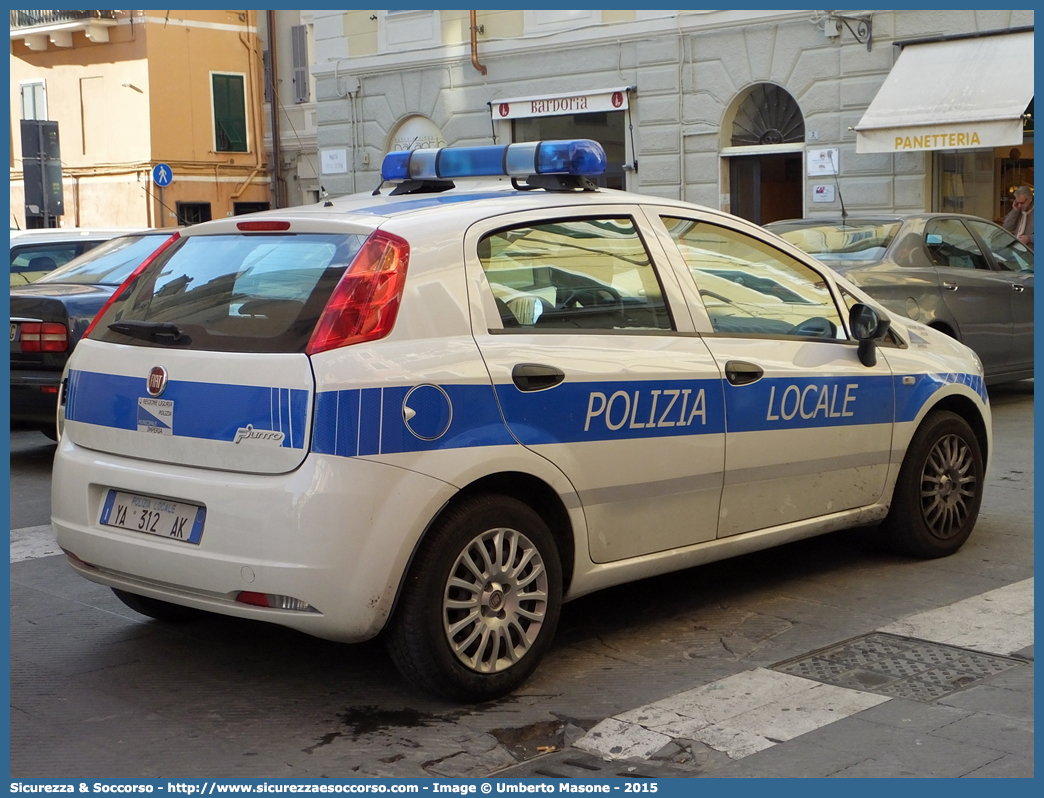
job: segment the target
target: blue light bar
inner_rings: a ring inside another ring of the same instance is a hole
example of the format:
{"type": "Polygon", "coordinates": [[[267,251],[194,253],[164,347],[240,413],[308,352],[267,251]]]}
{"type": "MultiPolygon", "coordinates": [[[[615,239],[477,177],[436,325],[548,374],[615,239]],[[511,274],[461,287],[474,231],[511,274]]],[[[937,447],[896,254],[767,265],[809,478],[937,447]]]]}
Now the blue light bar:
{"type": "Polygon", "coordinates": [[[596,176],[604,173],[607,161],[600,143],[587,139],[573,140],[556,140],[520,143],[500,146],[486,146],[399,151],[387,154],[382,164],[381,177],[386,181],[421,180],[445,180],[475,177],[500,176],[525,177],[534,174],[565,174],[577,176],[596,176]]]}

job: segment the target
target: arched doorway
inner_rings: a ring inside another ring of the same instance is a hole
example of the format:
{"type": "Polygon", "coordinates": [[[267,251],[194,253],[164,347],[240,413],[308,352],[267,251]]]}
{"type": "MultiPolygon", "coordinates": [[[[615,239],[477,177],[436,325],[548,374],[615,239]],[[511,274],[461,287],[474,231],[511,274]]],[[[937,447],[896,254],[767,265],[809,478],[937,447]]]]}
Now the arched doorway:
{"type": "Polygon", "coordinates": [[[761,83],[753,86],[734,103],[731,124],[731,136],[725,149],[729,156],[730,204],[732,213],[759,224],[790,218],[800,218],[803,214],[802,192],[803,188],[802,170],[805,127],[802,113],[795,99],[782,87],[769,83],[761,83]]]}

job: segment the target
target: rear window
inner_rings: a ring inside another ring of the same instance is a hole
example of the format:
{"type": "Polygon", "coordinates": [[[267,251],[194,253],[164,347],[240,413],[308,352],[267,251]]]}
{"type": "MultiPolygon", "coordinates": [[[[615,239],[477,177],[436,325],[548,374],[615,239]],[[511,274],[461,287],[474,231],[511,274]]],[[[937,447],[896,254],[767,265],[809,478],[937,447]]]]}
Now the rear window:
{"type": "Polygon", "coordinates": [[[92,331],[91,338],[120,344],[230,352],[303,352],[333,290],[367,238],[361,235],[260,234],[240,235],[189,236],[176,243],[157,258],[110,307],[92,331]],[[123,331],[109,329],[109,325],[128,322],[123,331]]]}
{"type": "Polygon", "coordinates": [[[156,249],[165,241],[167,236],[153,235],[133,235],[116,238],[95,247],[78,258],[55,270],[38,281],[42,283],[103,284],[119,285],[156,249]]]}
{"type": "Polygon", "coordinates": [[[784,224],[774,225],[768,228],[791,244],[821,260],[828,261],[875,261],[883,258],[886,250],[901,227],[901,222],[857,223],[832,223],[813,226],[802,225],[789,228],[784,224]]]}

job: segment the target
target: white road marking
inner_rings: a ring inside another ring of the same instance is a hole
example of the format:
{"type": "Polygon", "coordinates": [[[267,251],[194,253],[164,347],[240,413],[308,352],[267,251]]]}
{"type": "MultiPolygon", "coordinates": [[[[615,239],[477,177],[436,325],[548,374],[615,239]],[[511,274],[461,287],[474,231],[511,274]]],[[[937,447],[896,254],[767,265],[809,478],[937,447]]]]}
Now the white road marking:
{"type": "Polygon", "coordinates": [[[887,701],[887,697],[824,684],[795,676],[758,668],[717,681],[602,721],[575,744],[579,748],[613,759],[649,757],[675,738],[697,740],[738,759],[887,701]]]}
{"type": "Polygon", "coordinates": [[[11,563],[44,557],[58,555],[62,553],[56,541],[54,532],[50,524],[30,527],[11,530],[10,547],[11,563]]]}
{"type": "Polygon", "coordinates": [[[1009,654],[1034,644],[1034,579],[1030,578],[947,606],[915,615],[884,627],[879,631],[967,648],[988,653],[1009,654]]]}
{"type": "Polygon", "coordinates": [[[631,723],[626,723],[614,718],[607,718],[599,723],[574,745],[590,752],[617,759],[636,758],[646,759],[671,742],[672,738],[666,735],[657,733],[631,723]]]}
{"type": "MultiPolygon", "coordinates": [[[[573,745],[609,759],[648,758],[674,740],[695,740],[727,754],[731,759],[740,759],[890,700],[883,696],[826,684],[758,667],[604,719],[573,745]]],[[[1009,654],[1033,644],[1034,582],[1032,578],[949,605],[916,615],[884,627],[879,631],[998,654],[1009,654]]]]}

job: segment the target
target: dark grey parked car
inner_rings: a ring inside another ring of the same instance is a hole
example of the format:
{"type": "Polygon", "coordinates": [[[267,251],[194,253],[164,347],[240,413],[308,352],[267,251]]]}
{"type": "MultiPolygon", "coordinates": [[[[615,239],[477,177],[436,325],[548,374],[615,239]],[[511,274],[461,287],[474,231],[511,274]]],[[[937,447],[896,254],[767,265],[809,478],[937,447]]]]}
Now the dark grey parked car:
{"type": "Polygon", "coordinates": [[[1033,252],[998,225],[974,216],[950,214],[924,214],[905,217],[872,217],[794,220],[771,223],[766,228],[835,269],[893,311],[950,334],[975,350],[984,364],[987,385],[1033,377],[1033,252]]]}
{"type": "Polygon", "coordinates": [[[141,231],[116,237],[94,248],[30,284],[10,288],[10,404],[12,428],[36,428],[52,439],[57,436],[56,414],[63,370],[71,352],[95,316],[134,269],[177,230],[170,228],[141,231]]]}

